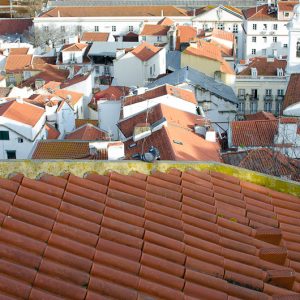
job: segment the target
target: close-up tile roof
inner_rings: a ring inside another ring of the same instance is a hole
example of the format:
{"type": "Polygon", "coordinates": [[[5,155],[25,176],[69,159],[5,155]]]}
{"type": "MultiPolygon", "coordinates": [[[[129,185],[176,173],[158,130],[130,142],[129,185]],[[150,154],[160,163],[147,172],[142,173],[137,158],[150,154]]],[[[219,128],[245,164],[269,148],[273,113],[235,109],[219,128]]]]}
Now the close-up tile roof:
{"type": "Polygon", "coordinates": [[[11,48],[9,51],[9,55],[24,55],[28,54],[29,48],[11,48]]]}
{"type": "Polygon", "coordinates": [[[121,16],[123,17],[134,16],[138,17],[143,16],[155,16],[160,17],[163,13],[163,16],[187,16],[187,10],[173,6],[159,6],[151,5],[149,6],[131,6],[130,5],[128,9],[124,9],[124,6],[104,6],[82,7],[57,7],[53,8],[48,11],[41,14],[40,17],[44,18],[51,17],[116,17],[121,16]]]}
{"type": "Polygon", "coordinates": [[[82,34],[81,41],[92,42],[96,41],[98,42],[102,42],[107,41],[109,37],[109,33],[103,32],[85,32],[82,34]]]}
{"type": "Polygon", "coordinates": [[[102,130],[89,123],[87,123],[76,129],[65,136],[66,141],[67,140],[80,140],[84,141],[84,140],[88,141],[99,140],[108,140],[109,136],[108,132],[102,130]]]}
{"type": "Polygon", "coordinates": [[[190,168],[183,172],[172,168],[167,174],[156,170],[150,176],[139,173],[124,175],[113,172],[105,176],[90,172],[84,179],[67,173],[59,177],[43,173],[36,181],[18,173],[8,179],[0,178],[1,195],[0,206],[0,253],[1,257],[0,294],[1,299],[197,299],[263,299],[299,299],[300,286],[299,281],[299,198],[244,181],[228,175],[207,170],[200,172],[190,168]]]}
{"type": "Polygon", "coordinates": [[[133,54],[142,61],[147,61],[160,51],[162,48],[157,47],[146,42],[143,42],[131,51],[132,55],[133,54]]]}
{"type": "Polygon", "coordinates": [[[251,120],[247,121],[235,121],[231,122],[232,141],[232,145],[239,147],[258,146],[256,147],[270,146],[274,145],[274,137],[277,132],[278,128],[278,120],[251,120]]]}
{"type": "Polygon", "coordinates": [[[165,36],[167,35],[169,30],[170,30],[170,26],[155,24],[145,24],[143,28],[140,34],[140,35],[145,36],[165,36]]]}
{"type": "Polygon", "coordinates": [[[287,88],[282,106],[282,110],[286,109],[289,106],[295,104],[299,102],[300,86],[300,74],[296,73],[292,74],[291,74],[289,82],[287,88]]]}
{"type": "Polygon", "coordinates": [[[45,123],[45,127],[47,132],[47,139],[51,139],[50,140],[54,139],[55,140],[56,138],[57,140],[60,135],[60,134],[59,130],[55,128],[55,127],[48,123],[45,123]]]}
{"type": "Polygon", "coordinates": [[[168,95],[183,99],[183,100],[196,104],[198,103],[193,92],[189,90],[185,90],[181,88],[167,84],[147,90],[146,92],[142,94],[129,96],[125,97],[123,105],[125,106],[134,104],[140,102],[159,97],[166,95],[168,95]]]}

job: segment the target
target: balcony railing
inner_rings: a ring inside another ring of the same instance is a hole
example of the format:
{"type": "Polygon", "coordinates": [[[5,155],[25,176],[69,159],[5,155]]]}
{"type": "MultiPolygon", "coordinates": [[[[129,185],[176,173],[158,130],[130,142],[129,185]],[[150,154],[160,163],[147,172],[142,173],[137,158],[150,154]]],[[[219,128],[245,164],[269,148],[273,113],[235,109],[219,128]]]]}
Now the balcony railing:
{"type": "Polygon", "coordinates": [[[283,101],[284,99],[284,95],[277,95],[275,99],[277,101],[283,101]]]}
{"type": "Polygon", "coordinates": [[[264,95],[264,101],[273,101],[274,98],[273,95],[264,95]]]}
{"type": "Polygon", "coordinates": [[[259,96],[250,95],[249,99],[251,100],[249,101],[258,101],[259,100],[259,96]]]}
{"type": "Polygon", "coordinates": [[[238,95],[238,99],[241,100],[246,100],[246,96],[244,95],[238,95]]]}

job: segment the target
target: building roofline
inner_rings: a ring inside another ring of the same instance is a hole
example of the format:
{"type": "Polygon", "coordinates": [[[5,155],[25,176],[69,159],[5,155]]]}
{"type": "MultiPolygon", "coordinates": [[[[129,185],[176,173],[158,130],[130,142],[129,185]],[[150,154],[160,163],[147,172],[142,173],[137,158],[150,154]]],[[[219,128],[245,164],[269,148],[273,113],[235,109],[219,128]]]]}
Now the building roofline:
{"type": "Polygon", "coordinates": [[[244,181],[266,187],[270,189],[299,197],[300,193],[300,184],[296,182],[275,177],[245,169],[221,163],[213,162],[177,161],[158,161],[154,163],[147,163],[139,161],[115,161],[67,160],[15,160],[14,161],[0,160],[1,165],[0,176],[3,178],[8,177],[12,174],[21,173],[30,178],[35,178],[39,176],[41,171],[58,176],[63,172],[70,172],[75,175],[83,177],[88,173],[106,174],[110,170],[123,174],[129,174],[135,171],[149,175],[153,171],[159,171],[164,172],[175,168],[182,171],[190,169],[194,169],[199,171],[204,170],[209,170],[218,172],[236,177],[244,181]]]}

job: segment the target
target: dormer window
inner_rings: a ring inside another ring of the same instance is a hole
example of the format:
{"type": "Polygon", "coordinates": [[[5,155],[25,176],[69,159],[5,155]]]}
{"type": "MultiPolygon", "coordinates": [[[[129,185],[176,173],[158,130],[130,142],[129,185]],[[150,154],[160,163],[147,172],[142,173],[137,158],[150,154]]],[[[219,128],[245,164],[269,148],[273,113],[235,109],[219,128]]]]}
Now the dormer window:
{"type": "Polygon", "coordinates": [[[257,69],[255,68],[251,68],[251,76],[253,77],[257,77],[257,69]]]}
{"type": "Polygon", "coordinates": [[[300,57],[300,42],[298,39],[296,47],[296,56],[299,57],[300,57]]]}
{"type": "Polygon", "coordinates": [[[284,72],[282,68],[277,68],[277,76],[280,77],[284,76],[284,72]]]}
{"type": "Polygon", "coordinates": [[[284,12],[284,16],[287,17],[291,16],[290,15],[289,12],[284,12]]]}

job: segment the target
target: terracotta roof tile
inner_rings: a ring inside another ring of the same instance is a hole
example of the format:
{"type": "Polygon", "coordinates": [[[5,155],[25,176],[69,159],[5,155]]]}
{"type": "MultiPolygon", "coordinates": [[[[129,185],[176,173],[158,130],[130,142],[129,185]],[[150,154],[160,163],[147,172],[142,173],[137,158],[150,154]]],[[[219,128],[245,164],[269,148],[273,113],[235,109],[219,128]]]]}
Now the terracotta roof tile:
{"type": "Polygon", "coordinates": [[[75,92],[74,91],[58,89],[57,91],[56,89],[53,95],[54,97],[55,95],[65,100],[68,100],[69,97],[69,102],[72,107],[73,107],[82,99],[84,95],[83,93],[75,92]]]}
{"type": "Polygon", "coordinates": [[[82,119],[75,119],[75,127],[78,128],[86,124],[90,124],[95,126],[98,127],[98,120],[82,119]]]}
{"type": "Polygon", "coordinates": [[[293,10],[295,6],[296,5],[300,3],[297,1],[279,1],[277,5],[278,5],[279,12],[280,11],[293,11],[293,10]]]}
{"type": "Polygon", "coordinates": [[[0,235],[1,274],[0,297],[6,300],[5,295],[22,298],[73,299],[101,299],[106,297],[133,299],[144,297],[171,299],[199,299],[199,293],[203,298],[230,299],[265,299],[297,295],[299,282],[297,256],[300,251],[297,218],[290,217],[285,214],[300,211],[299,198],[252,184],[258,195],[271,198],[268,211],[257,205],[261,201],[252,202],[249,207],[245,195],[246,185],[234,177],[216,172],[200,172],[192,170],[181,172],[174,170],[169,174],[158,172],[131,180],[132,176],[124,175],[113,172],[106,176],[92,174],[83,179],[70,174],[64,178],[44,174],[39,181],[24,177],[19,183],[6,179],[0,180],[3,198],[0,203],[7,203],[7,208],[3,210],[0,235]],[[233,208],[245,207],[244,215],[219,212],[217,202],[224,201],[229,197],[219,197],[215,191],[220,185],[231,192],[230,198],[237,204],[233,208]],[[202,185],[213,201],[196,192],[202,185]],[[279,228],[270,229],[269,225],[276,222],[279,228]],[[253,217],[264,218],[258,222],[252,221],[253,217]],[[190,191],[189,198],[185,197],[186,189],[190,191]],[[252,208],[260,208],[253,213],[252,208]],[[277,237],[270,241],[270,236],[277,237]]]}
{"type": "Polygon", "coordinates": [[[262,112],[258,112],[254,114],[245,115],[245,119],[248,120],[275,120],[276,118],[273,114],[269,112],[261,111],[262,112]]]}
{"type": "Polygon", "coordinates": [[[9,52],[9,55],[26,55],[28,52],[29,48],[11,48],[9,52]]]}
{"type": "Polygon", "coordinates": [[[299,102],[299,95],[300,89],[299,91],[300,81],[300,74],[294,73],[296,74],[291,74],[291,75],[286,92],[282,106],[282,110],[286,109],[289,106],[295,104],[299,102]]]}
{"type": "Polygon", "coordinates": [[[95,6],[93,7],[64,7],[54,8],[40,15],[40,17],[58,17],[58,15],[61,17],[93,17],[91,16],[99,17],[136,16],[159,16],[163,13],[164,16],[186,16],[187,14],[186,10],[184,9],[173,6],[130,6],[130,10],[124,10],[124,6],[116,6],[112,7],[102,6],[95,6]]]}
{"type": "Polygon", "coordinates": [[[274,137],[277,131],[278,127],[278,120],[251,120],[249,121],[237,121],[231,122],[232,138],[232,144],[235,146],[240,147],[259,146],[257,147],[265,146],[274,145],[274,137]]]}
{"type": "Polygon", "coordinates": [[[171,18],[165,17],[161,19],[157,24],[159,25],[170,26],[174,24],[174,22],[171,18]]]}
{"type": "Polygon", "coordinates": [[[87,47],[89,45],[85,44],[79,43],[76,43],[72,44],[64,45],[61,51],[67,52],[70,51],[81,51],[87,47]]]}
{"type": "Polygon", "coordinates": [[[58,139],[59,135],[60,137],[60,133],[55,127],[54,128],[51,124],[47,123],[46,122],[45,127],[48,133],[47,135],[47,139],[58,139]]]}
{"type": "Polygon", "coordinates": [[[287,60],[281,60],[274,58],[274,61],[268,61],[266,57],[253,57],[255,58],[251,58],[249,63],[245,69],[238,73],[238,77],[240,75],[245,75],[250,76],[251,74],[251,68],[256,68],[258,76],[277,76],[277,68],[281,68],[284,72],[287,64],[287,60]]]}
{"type": "Polygon", "coordinates": [[[11,19],[7,18],[5,18],[0,20],[0,35],[15,34],[17,33],[22,34],[27,30],[33,25],[33,23],[32,19],[14,19],[16,18],[11,19]]]}
{"type": "Polygon", "coordinates": [[[155,55],[162,49],[160,48],[159,48],[146,42],[144,42],[132,50],[131,53],[133,54],[138,58],[143,61],[147,61],[155,55]]]}
{"type": "Polygon", "coordinates": [[[25,102],[23,103],[19,103],[18,101],[14,100],[1,104],[0,107],[0,116],[2,116],[9,119],[34,127],[36,124],[42,117],[44,113],[44,109],[42,109],[36,106],[29,104],[25,102]]]}
{"type": "Polygon", "coordinates": [[[242,11],[244,16],[247,20],[255,20],[259,21],[268,20],[277,20],[277,16],[275,12],[269,14],[268,11],[268,5],[266,4],[256,7],[253,7],[246,9],[242,11]]]}
{"type": "Polygon", "coordinates": [[[108,140],[109,137],[107,132],[104,131],[98,128],[91,124],[87,123],[76,129],[72,132],[66,135],[65,138],[67,140],[85,140],[89,141],[96,140],[108,140]]]}
{"type": "Polygon", "coordinates": [[[170,30],[170,26],[155,24],[145,24],[140,34],[140,35],[145,36],[166,36],[169,30],[170,30]]]}
{"type": "Polygon", "coordinates": [[[11,72],[18,72],[22,71],[31,66],[32,56],[33,55],[21,54],[16,54],[14,55],[9,55],[6,60],[5,67],[6,72],[10,73],[11,72]]]}
{"type": "Polygon", "coordinates": [[[109,37],[109,33],[103,32],[85,32],[82,34],[81,41],[92,42],[96,41],[99,42],[103,41],[107,41],[109,37]]]}

